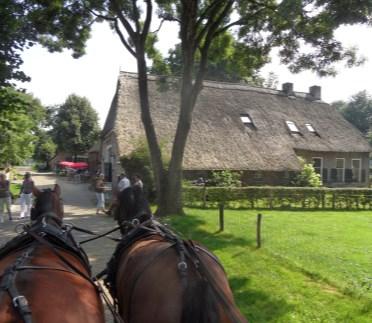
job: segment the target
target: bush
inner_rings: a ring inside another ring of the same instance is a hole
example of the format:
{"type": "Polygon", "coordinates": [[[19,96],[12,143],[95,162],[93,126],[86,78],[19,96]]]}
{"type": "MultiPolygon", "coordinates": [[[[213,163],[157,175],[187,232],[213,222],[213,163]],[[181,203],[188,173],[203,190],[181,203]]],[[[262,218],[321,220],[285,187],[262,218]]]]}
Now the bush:
{"type": "Polygon", "coordinates": [[[211,180],[209,181],[211,185],[209,186],[226,187],[240,187],[241,185],[241,172],[235,171],[225,170],[221,170],[223,171],[212,171],[211,180]]]}
{"type": "Polygon", "coordinates": [[[295,178],[292,182],[292,185],[298,187],[318,187],[322,186],[322,182],[320,176],[315,170],[312,164],[307,164],[303,163],[303,167],[302,171],[298,174],[297,174],[295,178]]]}

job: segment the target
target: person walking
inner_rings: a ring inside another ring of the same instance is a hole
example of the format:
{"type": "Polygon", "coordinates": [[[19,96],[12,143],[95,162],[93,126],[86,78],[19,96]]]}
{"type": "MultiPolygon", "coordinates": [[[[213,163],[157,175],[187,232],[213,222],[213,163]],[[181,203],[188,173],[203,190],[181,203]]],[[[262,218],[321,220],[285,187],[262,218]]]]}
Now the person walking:
{"type": "Polygon", "coordinates": [[[101,213],[100,212],[101,210],[104,214],[106,213],[105,209],[105,205],[104,188],[105,188],[104,175],[102,174],[98,176],[98,177],[95,184],[95,191],[97,200],[96,213],[97,214],[101,213]]]}
{"type": "Polygon", "coordinates": [[[32,198],[32,194],[34,186],[34,183],[29,172],[25,172],[24,179],[21,187],[20,196],[20,201],[21,207],[20,218],[25,218],[23,217],[29,218],[31,214],[32,198]]]}
{"type": "Polygon", "coordinates": [[[6,207],[8,214],[8,218],[11,222],[12,219],[11,208],[11,199],[10,188],[10,184],[9,180],[6,179],[6,175],[4,174],[0,174],[0,222],[3,223],[4,221],[4,208],[6,207]]]}

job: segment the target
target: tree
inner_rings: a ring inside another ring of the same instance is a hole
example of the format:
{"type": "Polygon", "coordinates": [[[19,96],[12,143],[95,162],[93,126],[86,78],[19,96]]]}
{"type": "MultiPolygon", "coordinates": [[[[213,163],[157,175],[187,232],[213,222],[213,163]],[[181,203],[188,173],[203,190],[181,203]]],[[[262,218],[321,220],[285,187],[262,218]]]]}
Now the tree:
{"type": "MultiPolygon", "coordinates": [[[[291,0],[149,0],[91,0],[70,2],[66,0],[63,7],[77,7],[77,11],[86,9],[83,16],[88,12],[99,21],[106,20],[117,33],[123,45],[137,59],[138,84],[141,113],[151,157],[158,197],[158,214],[182,213],[181,188],[183,156],[188,135],[191,127],[193,110],[202,87],[207,70],[211,49],[219,36],[228,31],[232,31],[239,42],[251,52],[269,52],[273,47],[278,47],[282,63],[287,64],[292,72],[299,72],[305,69],[314,71],[321,75],[335,75],[332,63],[343,60],[350,66],[359,63],[354,50],[344,49],[341,43],[334,38],[334,30],[344,24],[370,23],[372,5],[369,0],[354,1],[324,0],[295,1],[291,0]],[[156,13],[160,19],[179,23],[182,60],[180,96],[180,113],[172,148],[169,167],[165,167],[159,143],[151,117],[147,81],[147,68],[146,56],[154,46],[156,38],[150,30],[152,19],[156,13]],[[155,3],[159,9],[154,13],[155,3]]],[[[70,28],[77,24],[73,21],[70,28]]],[[[65,21],[58,21],[63,25],[65,21]]]]}
{"type": "Polygon", "coordinates": [[[98,117],[96,111],[92,108],[88,99],[72,94],[66,100],[64,104],[60,106],[54,118],[52,125],[53,129],[52,132],[54,140],[57,146],[58,151],[71,152],[76,160],[78,154],[86,153],[96,141],[99,135],[98,117]]]}
{"type": "MultiPolygon", "coordinates": [[[[255,85],[262,85],[263,81],[258,74],[258,70],[269,61],[269,52],[265,48],[254,50],[237,41],[230,32],[226,31],[217,36],[211,47],[208,59],[208,65],[206,70],[205,79],[217,81],[230,82],[241,82],[252,83],[255,85]]],[[[153,60],[153,64],[149,70],[151,74],[175,76],[181,76],[182,72],[182,55],[181,44],[177,44],[174,49],[170,49],[168,57],[164,59],[158,51],[154,50],[150,50],[146,53],[153,60]]],[[[197,55],[194,67],[196,70],[201,59],[197,55]]]]}
{"type": "Polygon", "coordinates": [[[332,103],[342,114],[345,118],[347,120],[357,128],[367,137],[371,129],[372,123],[372,98],[366,91],[362,91],[352,96],[348,102],[338,101],[332,103]]]}
{"type": "Polygon", "coordinates": [[[320,75],[334,75],[336,70],[332,69],[332,62],[344,60],[350,65],[357,63],[355,52],[351,50],[345,50],[334,37],[333,30],[344,24],[369,23],[372,6],[368,0],[357,2],[331,0],[327,1],[301,1],[285,0],[281,1],[265,0],[261,1],[251,0],[211,0],[207,1],[189,0],[173,1],[169,0],[145,1],[141,7],[137,0],[113,1],[102,1],[98,6],[96,1],[92,2],[90,9],[98,18],[109,20],[125,47],[137,59],[139,93],[142,119],[150,151],[158,195],[158,214],[182,213],[181,188],[182,164],[185,147],[192,120],[192,114],[206,74],[212,46],[221,34],[229,30],[235,30],[240,43],[252,51],[266,52],[275,47],[280,47],[279,54],[283,63],[289,65],[290,71],[299,72],[305,69],[316,71],[320,75]],[[145,55],[154,39],[150,31],[153,12],[153,6],[156,1],[160,18],[179,23],[182,59],[180,98],[180,111],[169,167],[165,169],[156,133],[151,118],[147,84],[147,66],[145,55]]]}
{"type": "Polygon", "coordinates": [[[31,157],[33,153],[35,140],[37,139],[36,132],[44,116],[44,110],[39,101],[32,96],[18,91],[10,87],[2,87],[0,91],[0,164],[18,164],[31,157]]]}
{"type": "Polygon", "coordinates": [[[29,79],[20,68],[22,62],[21,53],[23,49],[28,48],[38,43],[43,45],[48,48],[51,52],[60,51],[64,48],[72,49],[74,57],[79,57],[84,54],[84,44],[89,37],[89,32],[91,27],[92,19],[91,15],[83,5],[71,1],[59,0],[41,1],[43,0],[0,0],[0,33],[1,37],[0,46],[0,86],[11,85],[13,80],[28,81],[29,79]]]}
{"type": "Polygon", "coordinates": [[[57,146],[54,142],[52,136],[50,132],[43,129],[39,129],[37,133],[37,139],[35,143],[35,148],[34,152],[33,159],[39,162],[45,163],[45,167],[46,169],[50,169],[50,165],[49,164],[52,159],[56,156],[57,146]]]}

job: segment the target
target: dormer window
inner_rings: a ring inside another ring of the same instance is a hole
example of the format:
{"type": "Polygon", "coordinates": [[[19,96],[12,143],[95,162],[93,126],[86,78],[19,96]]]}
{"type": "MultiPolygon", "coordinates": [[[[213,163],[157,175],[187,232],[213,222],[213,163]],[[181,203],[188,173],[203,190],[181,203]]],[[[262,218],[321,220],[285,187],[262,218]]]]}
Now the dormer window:
{"type": "Polygon", "coordinates": [[[241,113],[240,118],[244,125],[248,126],[249,125],[253,125],[253,123],[251,117],[247,114],[242,114],[241,113]]]}
{"type": "Polygon", "coordinates": [[[295,133],[299,133],[300,132],[298,128],[294,122],[290,121],[286,121],[287,126],[290,131],[295,133]]]}
{"type": "Polygon", "coordinates": [[[315,129],[314,128],[310,123],[306,123],[305,125],[308,131],[312,133],[316,133],[315,129]]]}

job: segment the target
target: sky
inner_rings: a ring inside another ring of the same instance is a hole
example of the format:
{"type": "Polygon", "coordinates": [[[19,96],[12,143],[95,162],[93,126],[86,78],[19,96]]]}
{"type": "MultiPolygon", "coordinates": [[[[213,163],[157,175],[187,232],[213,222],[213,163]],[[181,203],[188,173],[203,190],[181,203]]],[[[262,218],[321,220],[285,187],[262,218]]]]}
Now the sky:
{"type": "MultiPolygon", "coordinates": [[[[114,32],[110,30],[106,23],[93,25],[92,38],[87,42],[86,55],[78,59],[73,59],[69,50],[61,53],[50,53],[39,45],[25,51],[22,56],[24,61],[22,68],[25,73],[31,77],[31,82],[23,83],[22,87],[39,99],[45,105],[55,105],[62,104],[71,93],[87,97],[98,114],[101,127],[104,123],[116,88],[118,76],[120,71],[136,72],[136,61],[125,49],[114,32]]],[[[322,99],[329,103],[338,100],[347,100],[359,91],[366,90],[372,95],[372,44],[370,40],[372,35],[372,29],[364,26],[348,26],[336,31],[337,38],[347,46],[356,46],[360,52],[367,60],[363,66],[351,68],[345,68],[342,63],[337,66],[338,73],[336,77],[319,78],[313,72],[305,72],[298,74],[291,74],[285,66],[280,64],[279,59],[273,54],[271,63],[264,67],[261,74],[267,77],[269,72],[273,72],[278,76],[279,90],[282,83],[289,82],[294,83],[294,91],[307,92],[310,86],[317,85],[322,86],[322,99]]],[[[174,45],[177,40],[177,28],[170,24],[163,24],[158,47],[165,54],[170,47],[174,45]]]]}

